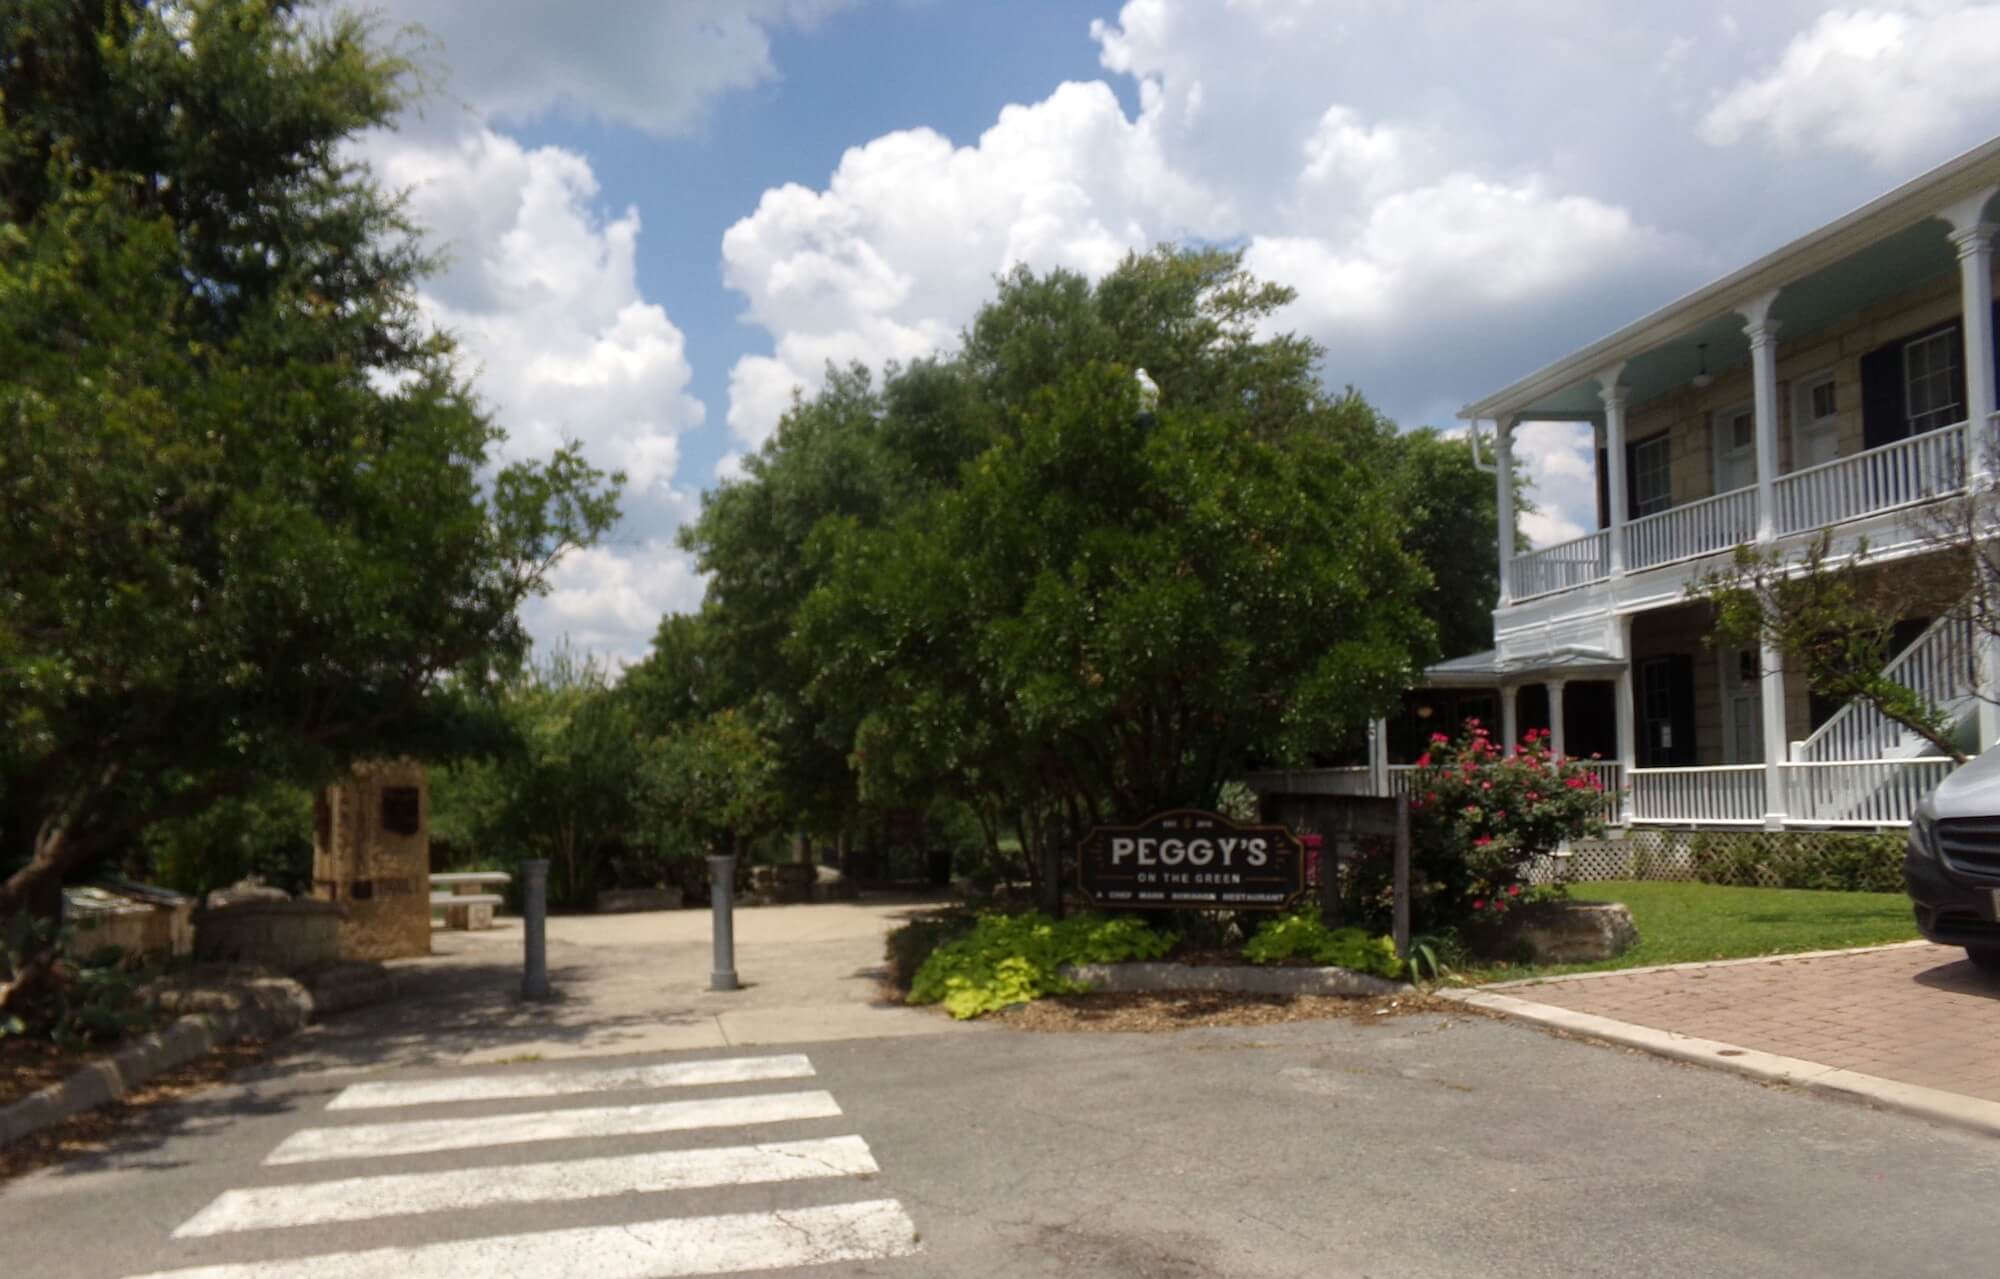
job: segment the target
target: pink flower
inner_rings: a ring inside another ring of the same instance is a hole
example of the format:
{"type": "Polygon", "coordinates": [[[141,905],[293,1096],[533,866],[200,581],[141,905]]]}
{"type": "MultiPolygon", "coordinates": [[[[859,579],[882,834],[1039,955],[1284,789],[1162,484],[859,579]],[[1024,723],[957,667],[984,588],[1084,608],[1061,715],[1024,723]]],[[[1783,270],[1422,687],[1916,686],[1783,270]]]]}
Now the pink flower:
{"type": "Polygon", "coordinates": [[[1430,755],[1426,752],[1418,757],[1415,762],[1415,767],[1424,768],[1431,766],[1431,760],[1430,755]]]}
{"type": "Polygon", "coordinates": [[[1487,903],[1482,899],[1475,899],[1472,903],[1473,910],[1483,910],[1487,903]]]}
{"type": "Polygon", "coordinates": [[[1511,897],[1518,897],[1521,891],[1521,886],[1518,884],[1509,885],[1508,894],[1511,897]]]}
{"type": "Polygon", "coordinates": [[[1434,744],[1448,744],[1450,739],[1446,734],[1440,732],[1431,734],[1430,741],[1434,744]]]}
{"type": "Polygon", "coordinates": [[[1474,838],[1473,843],[1475,847],[1484,847],[1489,845],[1493,842],[1491,837],[1482,835],[1474,838]]]}
{"type": "Polygon", "coordinates": [[[1481,785],[1483,791],[1492,791],[1492,782],[1483,782],[1481,785]]]}

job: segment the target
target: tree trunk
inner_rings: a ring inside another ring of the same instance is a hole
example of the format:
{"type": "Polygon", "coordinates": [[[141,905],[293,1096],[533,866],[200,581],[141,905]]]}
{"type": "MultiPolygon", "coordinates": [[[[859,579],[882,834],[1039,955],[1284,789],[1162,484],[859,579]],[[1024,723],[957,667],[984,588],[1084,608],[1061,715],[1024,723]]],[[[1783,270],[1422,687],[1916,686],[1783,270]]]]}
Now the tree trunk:
{"type": "Polygon", "coordinates": [[[48,922],[15,971],[0,986],[0,1014],[10,1011],[48,982],[60,957],[59,930],[62,885],[67,875],[87,864],[93,854],[92,844],[52,818],[45,820],[36,837],[29,862],[0,883],[0,922],[24,911],[48,922]]]}

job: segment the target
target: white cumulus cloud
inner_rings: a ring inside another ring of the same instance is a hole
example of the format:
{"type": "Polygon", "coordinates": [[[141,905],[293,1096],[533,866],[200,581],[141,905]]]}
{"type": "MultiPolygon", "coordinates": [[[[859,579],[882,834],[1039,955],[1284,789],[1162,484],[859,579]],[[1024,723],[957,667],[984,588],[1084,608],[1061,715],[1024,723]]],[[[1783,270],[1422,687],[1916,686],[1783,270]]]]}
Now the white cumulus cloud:
{"type": "Polygon", "coordinates": [[[1702,121],[1703,135],[1717,145],[1731,145],[1756,132],[1785,147],[1819,139],[1861,153],[1883,166],[1900,166],[1983,119],[1989,126],[2000,103],[2000,79],[1993,70],[2000,53],[2000,5],[1934,0],[1911,0],[1905,3],[1825,12],[1787,45],[1775,64],[1724,94],[1702,121]]]}
{"type": "Polygon", "coordinates": [[[641,617],[641,608],[664,600],[685,608],[699,602],[700,584],[670,539],[691,508],[691,497],[674,487],[682,434],[703,422],[704,406],[687,391],[691,375],[682,334],[661,306],[642,297],[635,276],[635,253],[642,222],[634,209],[608,215],[597,207],[598,183],[587,159],[558,147],[526,148],[512,139],[482,127],[451,137],[388,134],[367,140],[366,155],[386,184],[409,191],[411,212],[449,262],[419,293],[426,316],[456,337],[479,392],[509,435],[501,453],[509,458],[538,458],[573,440],[600,469],[625,471],[624,518],[610,545],[572,556],[555,573],[553,594],[529,611],[545,643],[564,630],[578,643],[627,658],[643,652],[659,616],[641,617]]]}
{"type": "Polygon", "coordinates": [[[853,0],[667,0],[645,4],[612,0],[479,0],[389,0],[384,15],[399,23],[416,23],[438,43],[451,68],[444,89],[466,103],[481,120],[523,121],[552,110],[592,116],[657,134],[678,134],[697,124],[710,103],[726,93],[752,88],[779,75],[771,59],[770,33],[785,26],[807,27],[853,0]]]}

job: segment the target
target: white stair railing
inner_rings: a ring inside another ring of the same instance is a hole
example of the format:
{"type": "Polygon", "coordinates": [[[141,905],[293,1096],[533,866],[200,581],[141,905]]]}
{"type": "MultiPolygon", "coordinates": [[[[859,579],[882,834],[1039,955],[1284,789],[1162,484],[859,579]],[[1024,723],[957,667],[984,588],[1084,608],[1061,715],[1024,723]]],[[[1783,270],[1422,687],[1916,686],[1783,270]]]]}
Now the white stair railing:
{"type": "MultiPolygon", "coordinates": [[[[1962,606],[1936,621],[1883,669],[1884,677],[1911,690],[1948,715],[1962,711],[1977,692],[1975,627],[1962,606]]],[[[1898,758],[1918,754],[1929,747],[1922,738],[1869,703],[1857,700],[1839,708],[1822,726],[1792,750],[1794,763],[1817,763],[1898,758]]]]}

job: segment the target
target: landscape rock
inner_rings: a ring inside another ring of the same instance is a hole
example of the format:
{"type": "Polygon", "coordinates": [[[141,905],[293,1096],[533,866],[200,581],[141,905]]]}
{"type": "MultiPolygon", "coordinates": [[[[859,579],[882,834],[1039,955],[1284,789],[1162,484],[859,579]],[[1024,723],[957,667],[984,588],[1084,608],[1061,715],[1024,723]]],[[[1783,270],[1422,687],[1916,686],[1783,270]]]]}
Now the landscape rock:
{"type": "Polygon", "coordinates": [[[1638,931],[1628,908],[1622,903],[1560,901],[1541,903],[1519,909],[1505,919],[1496,931],[1492,948],[1496,955],[1519,962],[1538,964],[1556,964],[1598,962],[1618,957],[1638,941],[1638,931]]]}

